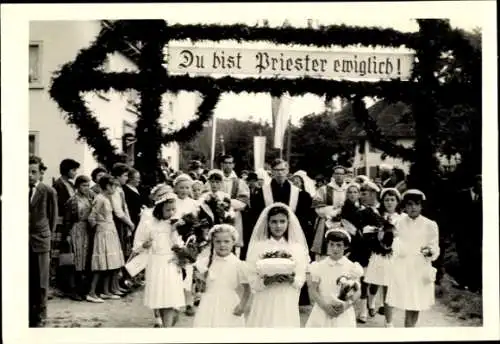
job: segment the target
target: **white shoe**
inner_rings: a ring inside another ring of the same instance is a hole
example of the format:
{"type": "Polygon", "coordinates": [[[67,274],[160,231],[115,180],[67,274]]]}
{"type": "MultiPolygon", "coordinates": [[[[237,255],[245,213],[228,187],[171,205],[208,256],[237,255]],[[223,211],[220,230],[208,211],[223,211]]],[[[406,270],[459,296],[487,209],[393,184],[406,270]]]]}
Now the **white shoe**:
{"type": "Polygon", "coordinates": [[[391,323],[385,323],[385,327],[388,328],[392,328],[395,326],[391,323]]]}
{"type": "Polygon", "coordinates": [[[360,299],[361,304],[360,307],[360,312],[358,317],[358,321],[361,323],[366,323],[368,318],[367,300],[365,299],[360,299]]]}

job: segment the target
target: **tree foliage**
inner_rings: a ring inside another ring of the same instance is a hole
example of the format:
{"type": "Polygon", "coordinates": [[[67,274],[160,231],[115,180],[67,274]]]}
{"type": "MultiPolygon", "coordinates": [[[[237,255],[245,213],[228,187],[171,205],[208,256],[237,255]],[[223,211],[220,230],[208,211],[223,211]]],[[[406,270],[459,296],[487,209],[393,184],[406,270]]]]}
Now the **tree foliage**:
{"type": "Polygon", "coordinates": [[[340,164],[350,166],[353,158],[355,142],[350,138],[345,136],[341,128],[336,121],[334,115],[328,112],[318,114],[311,114],[305,117],[301,121],[301,125],[293,131],[291,169],[294,170],[304,169],[312,177],[319,174],[327,175],[331,174],[331,169],[333,165],[340,164]]]}
{"type": "MultiPolygon", "coordinates": [[[[249,120],[243,121],[236,119],[217,119],[216,127],[215,154],[216,158],[215,167],[220,167],[218,163],[218,158],[222,155],[223,151],[221,140],[221,136],[223,137],[224,153],[233,155],[235,162],[235,169],[239,172],[242,170],[253,170],[254,166],[254,160],[253,137],[262,135],[266,137],[266,163],[279,156],[279,151],[273,148],[273,129],[269,123],[261,123],[249,120]]],[[[188,164],[191,159],[200,159],[208,169],[210,165],[212,134],[212,127],[208,126],[194,139],[186,143],[181,145],[181,169],[187,168],[188,164]]]]}

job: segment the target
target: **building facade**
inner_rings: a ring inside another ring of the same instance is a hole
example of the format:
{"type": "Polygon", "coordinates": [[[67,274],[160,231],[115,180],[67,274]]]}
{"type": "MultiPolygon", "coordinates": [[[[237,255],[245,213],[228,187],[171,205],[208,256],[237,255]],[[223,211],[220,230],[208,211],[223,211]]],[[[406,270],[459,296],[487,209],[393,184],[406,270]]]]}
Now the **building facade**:
{"type": "MultiPolygon", "coordinates": [[[[29,112],[29,153],[38,155],[43,159],[48,168],[45,174],[45,182],[50,183],[59,176],[59,163],[66,158],[70,158],[80,162],[81,167],[78,173],[88,175],[98,165],[93,156],[91,150],[85,142],[77,140],[77,129],[68,125],[64,119],[64,115],[58,107],[56,102],[50,98],[48,93],[54,71],[58,70],[62,65],[75,59],[80,50],[90,45],[96,38],[104,23],[95,19],[90,21],[30,21],[30,37],[29,50],[30,70],[29,99],[30,103],[29,112]]],[[[125,140],[124,136],[134,134],[137,115],[133,103],[138,100],[136,92],[132,92],[122,95],[116,92],[101,93],[86,93],[84,97],[90,109],[98,119],[102,126],[108,128],[108,136],[119,152],[125,152],[133,159],[134,145],[133,140],[125,140]]],[[[138,69],[133,60],[120,53],[109,54],[104,66],[104,71],[112,72],[133,71],[138,69]]],[[[178,159],[178,146],[174,144],[163,149],[164,158],[173,162],[172,167],[178,159]]],[[[162,116],[164,122],[166,116],[162,116]]]]}

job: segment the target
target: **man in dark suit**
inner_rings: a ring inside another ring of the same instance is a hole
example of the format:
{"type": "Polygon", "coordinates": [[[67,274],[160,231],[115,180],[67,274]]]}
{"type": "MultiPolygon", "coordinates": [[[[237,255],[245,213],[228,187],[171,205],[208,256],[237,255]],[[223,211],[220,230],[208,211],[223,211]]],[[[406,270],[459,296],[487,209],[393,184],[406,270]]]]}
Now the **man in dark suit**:
{"type": "Polygon", "coordinates": [[[51,235],[55,228],[57,213],[57,196],[52,188],[40,182],[40,168],[43,164],[40,158],[33,156],[29,158],[29,270],[29,327],[43,327],[47,316],[47,303],[49,283],[50,263],[50,255],[51,235]]]}
{"type": "Polygon", "coordinates": [[[135,226],[134,231],[137,226],[139,222],[142,209],[146,205],[146,201],[141,192],[139,188],[140,182],[140,172],[132,168],[129,170],[127,183],[123,186],[123,190],[125,195],[125,198],[129,212],[130,218],[135,226]]]}
{"type": "Polygon", "coordinates": [[[480,174],[474,177],[474,183],[472,187],[460,191],[456,198],[455,209],[457,214],[455,218],[456,223],[454,227],[456,230],[455,235],[455,241],[460,267],[460,276],[457,276],[459,288],[468,289],[474,292],[482,290],[482,237],[483,227],[482,204],[482,179],[480,174]]]}

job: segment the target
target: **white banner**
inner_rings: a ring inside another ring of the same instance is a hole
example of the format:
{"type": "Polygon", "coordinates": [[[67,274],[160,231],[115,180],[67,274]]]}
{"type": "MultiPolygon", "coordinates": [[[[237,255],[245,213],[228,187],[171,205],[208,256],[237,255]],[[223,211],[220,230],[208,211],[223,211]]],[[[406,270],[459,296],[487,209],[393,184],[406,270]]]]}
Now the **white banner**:
{"type": "Polygon", "coordinates": [[[283,147],[284,136],[288,125],[288,121],[290,114],[290,109],[292,100],[288,93],[281,95],[278,111],[275,118],[274,129],[274,148],[282,149],[283,147]]]}
{"type": "Polygon", "coordinates": [[[411,74],[415,54],[402,52],[376,52],[291,50],[274,49],[212,48],[185,46],[168,46],[168,73],[175,74],[211,74],[234,75],[302,77],[306,76],[333,79],[357,79],[366,80],[395,79],[408,80],[411,74]]]}
{"type": "Polygon", "coordinates": [[[256,171],[259,169],[263,169],[265,164],[266,141],[266,136],[254,136],[254,170],[256,171]]]}

